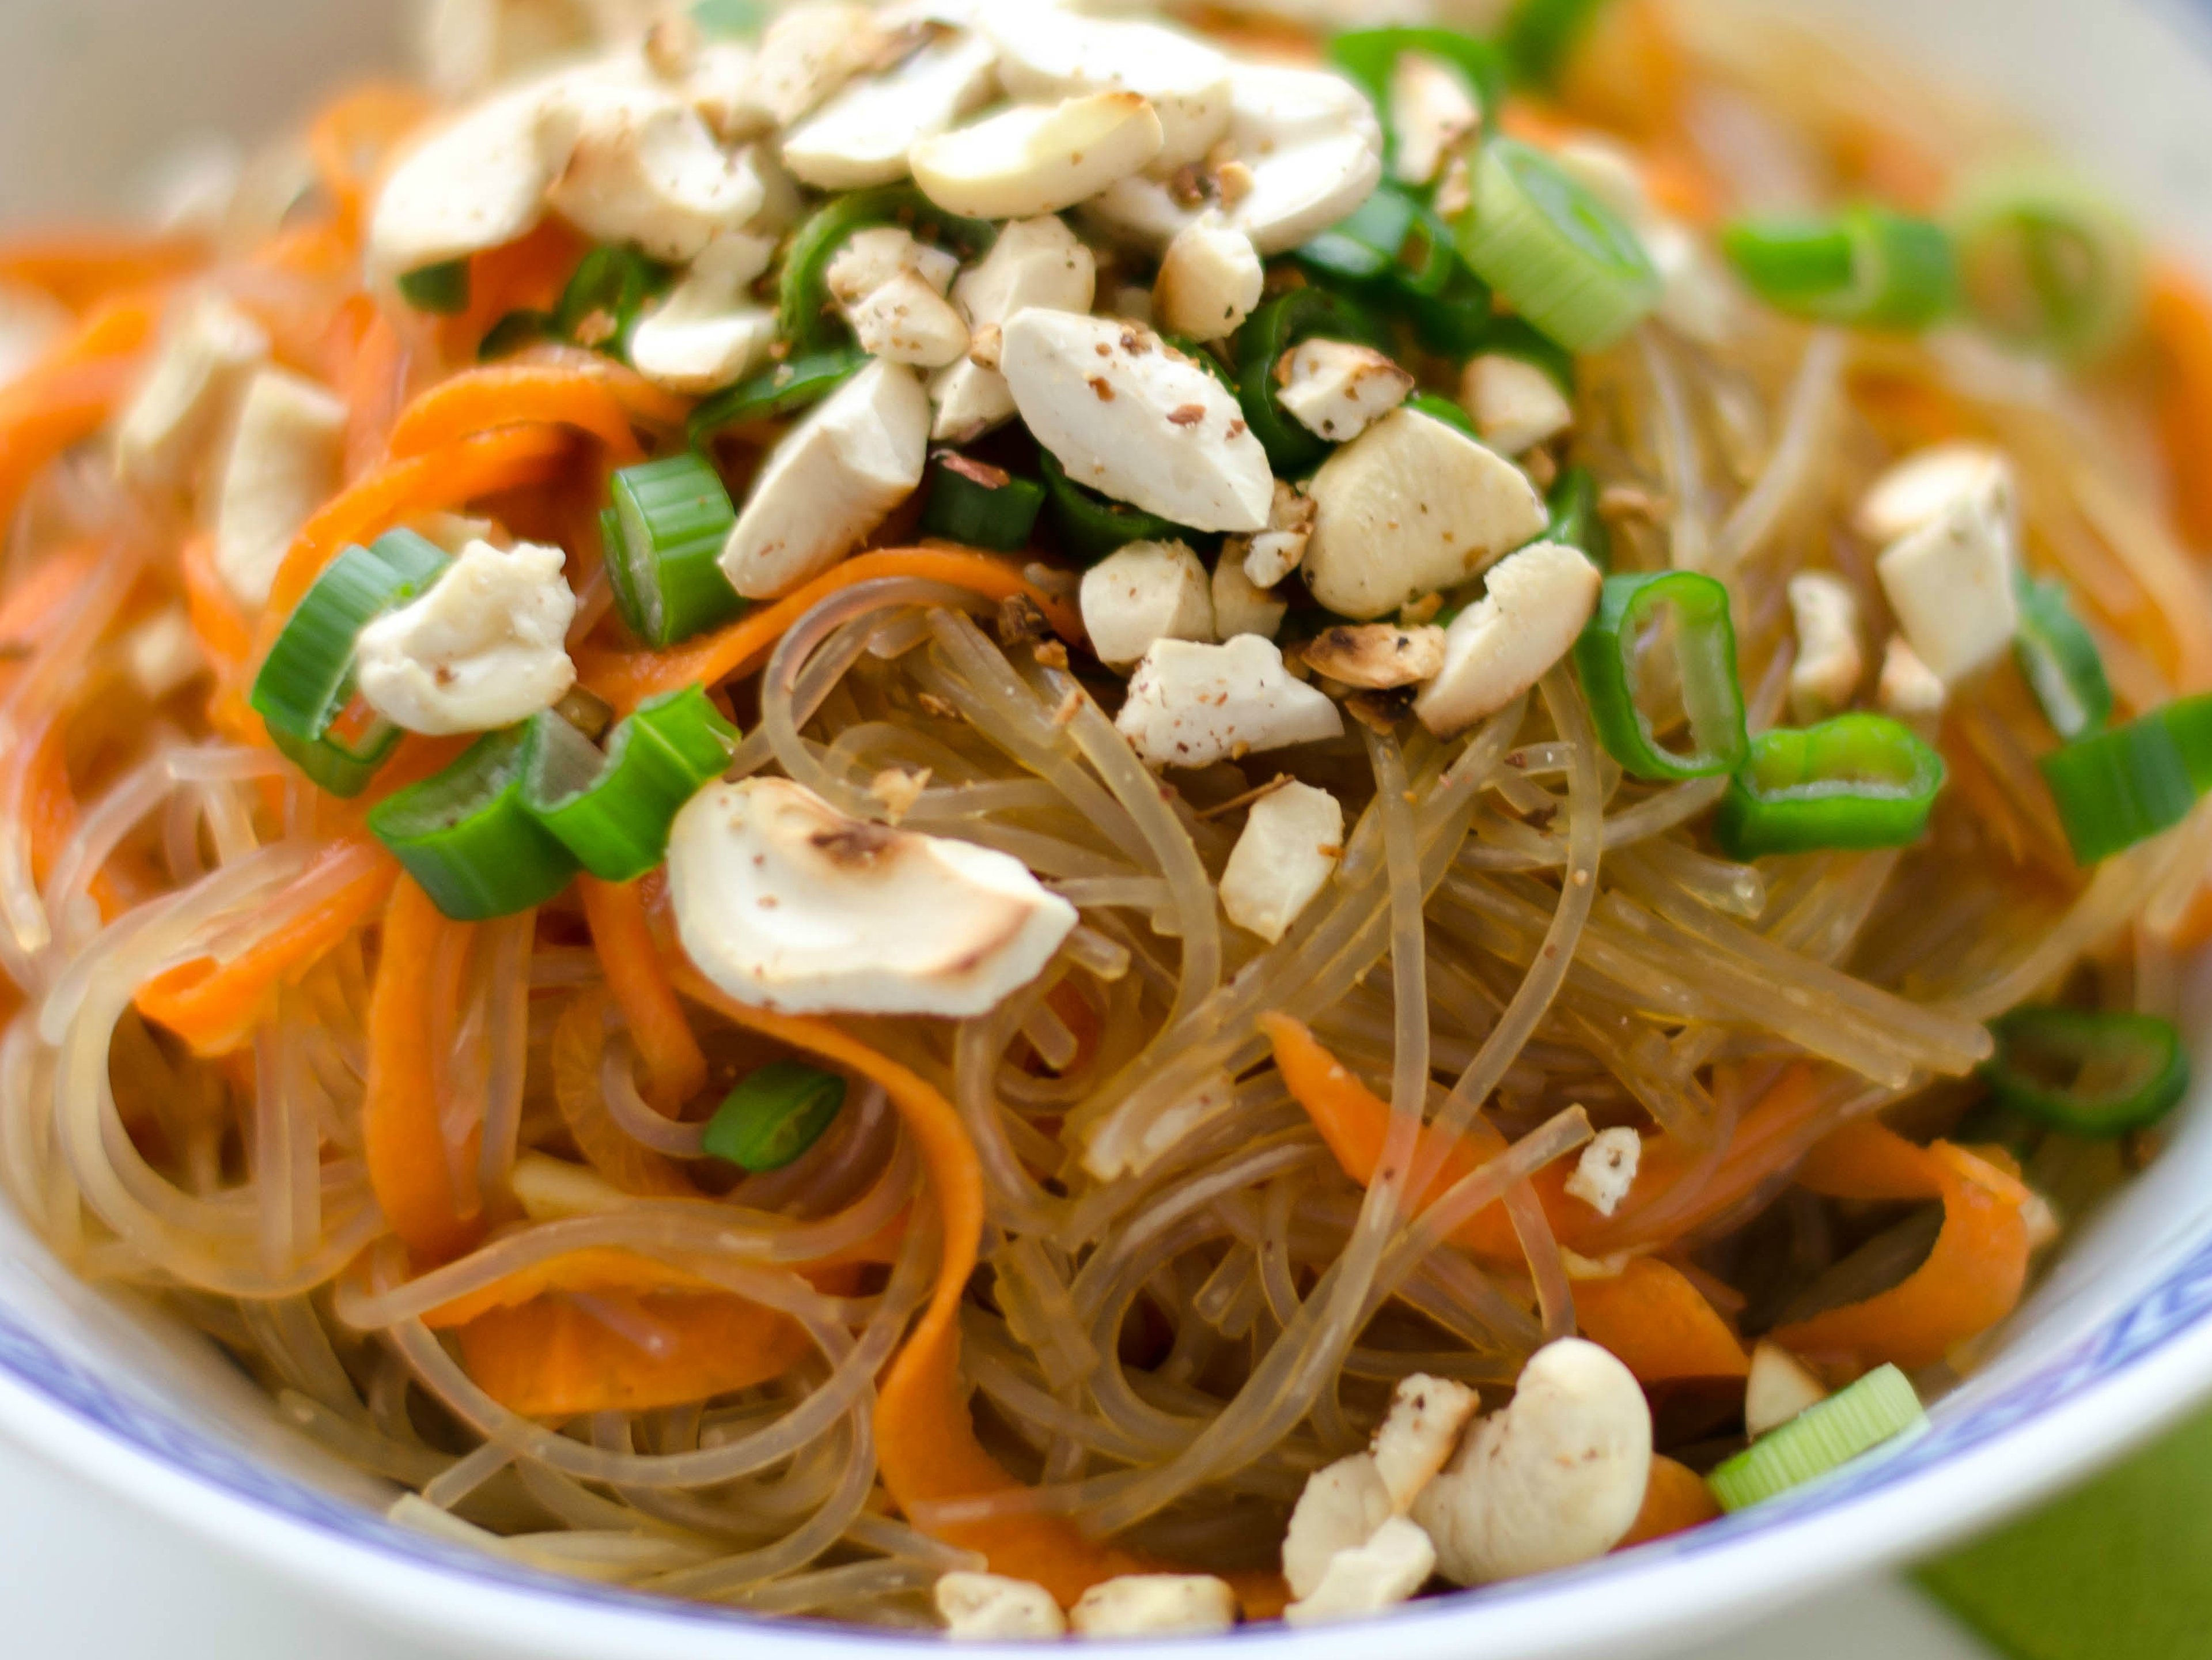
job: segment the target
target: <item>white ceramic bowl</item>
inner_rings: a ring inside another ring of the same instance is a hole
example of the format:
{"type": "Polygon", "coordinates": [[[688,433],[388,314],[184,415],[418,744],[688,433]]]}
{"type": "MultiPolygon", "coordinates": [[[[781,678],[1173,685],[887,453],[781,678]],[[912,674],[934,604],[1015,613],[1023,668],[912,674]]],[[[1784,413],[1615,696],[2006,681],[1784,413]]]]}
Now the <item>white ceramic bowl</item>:
{"type": "MultiPolygon", "coordinates": [[[[1831,1584],[1905,1559],[1997,1517],[2119,1454],[2212,1389],[2212,1043],[2199,1043],[2201,1086],[2166,1157],[2072,1252],[2012,1327],[1999,1359],[1937,1409],[1931,1434],[1802,1495],[1571,1573],[1420,1604],[1392,1618],[1387,1640],[1400,1660],[1518,1660],[1584,1656],[1629,1660],[1723,1633],[1831,1584]]],[[[0,1206],[0,1432],[174,1523],[287,1574],[345,1611],[485,1652],[589,1660],[686,1660],[715,1654],[799,1660],[905,1640],[765,1622],[541,1577],[385,1523],[370,1484],[273,1425],[264,1400],[204,1345],[139,1306],[97,1295],[70,1278],[0,1206]]],[[[301,112],[319,86],[391,52],[395,0],[8,0],[0,6],[0,218],[70,217],[119,197],[149,156],[193,130],[270,131],[301,112]]],[[[2212,100],[2212,2],[2153,0],[1795,0],[1791,9],[1835,15],[1906,52],[1925,74],[2005,97],[2133,198],[2162,234],[2212,257],[2212,165],[2201,112],[2212,100]]],[[[1227,1640],[1284,1660],[1340,1653],[1346,1633],[1261,1630],[1227,1640]]],[[[2212,1035],[2212,970],[2192,987],[2192,1030],[2212,1035]]],[[[1191,1660],[1219,1644],[1167,1643],[1152,1652],[1191,1660]]]]}

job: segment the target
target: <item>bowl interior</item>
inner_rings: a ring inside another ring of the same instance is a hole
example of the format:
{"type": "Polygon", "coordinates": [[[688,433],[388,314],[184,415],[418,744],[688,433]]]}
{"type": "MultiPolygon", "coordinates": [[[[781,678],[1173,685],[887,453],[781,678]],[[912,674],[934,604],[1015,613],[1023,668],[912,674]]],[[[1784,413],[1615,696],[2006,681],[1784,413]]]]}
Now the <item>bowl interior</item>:
{"type": "MultiPolygon", "coordinates": [[[[2014,1324],[1994,1361],[1937,1410],[1936,1432],[1901,1454],[1802,1498],[1580,1573],[1421,1608],[1401,1616],[1393,1634],[1412,1655],[1632,1655],[1693,1627],[1707,1633],[1990,1517],[2153,1430],[2212,1380],[2212,1087],[2199,1086],[2167,1154],[2075,1248],[2014,1324]],[[1595,1578],[1617,1581],[1619,1594],[1588,1595],[1595,1578]]],[[[720,1651],[739,1640],[787,1654],[860,1641],[665,1607],[483,1561],[376,1519],[387,1493],[275,1421],[264,1398],[206,1346],[134,1300],[96,1293],[72,1278],[0,1204],[0,1432],[29,1438],[62,1462],[313,1579],[357,1606],[534,1653],[671,1657],[720,1651]]],[[[294,0],[15,0],[0,9],[0,222],[19,227],[141,199],[149,169],[194,134],[261,135],[283,129],[325,88],[396,58],[399,6],[388,0],[301,6],[294,0]]],[[[2203,15],[2163,0],[1796,0],[1790,9],[1871,30],[1945,85],[1986,88],[2131,198],[2162,235],[2212,259],[2212,155],[2201,142],[2212,82],[2203,15]]],[[[2212,971],[2190,986],[2192,1031],[2212,1034],[2212,971]]],[[[1320,1651],[1321,1636],[1279,1633],[1237,1639],[1320,1651]]]]}

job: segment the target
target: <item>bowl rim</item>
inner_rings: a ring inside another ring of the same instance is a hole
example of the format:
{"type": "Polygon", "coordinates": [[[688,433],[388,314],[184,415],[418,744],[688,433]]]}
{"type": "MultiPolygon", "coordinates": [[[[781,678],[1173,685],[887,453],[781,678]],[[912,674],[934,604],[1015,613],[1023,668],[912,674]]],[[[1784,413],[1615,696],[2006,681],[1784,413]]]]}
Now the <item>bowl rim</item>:
{"type": "MultiPolygon", "coordinates": [[[[1293,1660],[1339,1660],[1346,1636],[1387,1633],[1398,1660],[1461,1660],[1471,1651],[1518,1660],[1627,1660],[1722,1637],[1790,1604],[1917,1557],[2003,1519],[2141,1446],[2212,1395],[2212,1213],[2129,1301],[2107,1311],[2059,1349],[1968,1403],[1938,1402],[1929,1432],[1769,1505],[1569,1571],[1419,1602],[1351,1627],[1250,1627],[1217,1638],[1158,1639],[1144,1651],[1164,1660],[1202,1660],[1227,1643],[1293,1660]]],[[[770,1660],[834,1660],[858,1648],[945,1651],[942,1635],[833,1627],[653,1596],[528,1569],[389,1522],[373,1510],[290,1476],[58,1351],[0,1299],[0,1437],[43,1462],[380,1627],[458,1651],[525,1654],[544,1660],[679,1660],[735,1652],[739,1644],[770,1660]]],[[[2204,0],[2135,0],[2193,54],[2212,60],[2212,6],[2204,0]]],[[[2212,1128],[2212,1017],[2197,1031],[2198,1119],[2212,1128]]],[[[1029,1660],[1066,1655],[1064,1644],[996,1644],[986,1651],[1029,1660]]]]}
{"type": "MultiPolygon", "coordinates": [[[[1939,1403],[1927,1434],[1763,1507],[1565,1572],[1413,1603],[1373,1623],[1408,1660],[1457,1660],[1471,1644],[1523,1660],[1656,1653],[1692,1637],[1715,1638],[1789,1603],[1928,1551],[2033,1501],[2145,1440],[2190,1409],[2212,1382],[2212,1229],[2188,1242],[2138,1295],[2047,1359],[1957,1411],[1939,1403]]],[[[63,1356],[0,1304],[0,1432],[39,1456],[252,1563],[305,1584],[373,1622],[435,1641],[572,1660],[672,1660],[750,1644],[779,1660],[822,1660],[856,1646],[944,1649],[942,1636],[836,1627],[677,1602],[526,1569],[390,1523],[369,1509],[286,1475],[63,1356]]],[[[1264,1626],[1206,1639],[1162,1639],[1148,1653],[1194,1660],[1225,1642],[1304,1660],[1339,1652],[1344,1631],[1264,1626]]],[[[1066,1651],[1057,1645],[993,1645],[993,1652],[1038,1655],[1066,1651]]]]}

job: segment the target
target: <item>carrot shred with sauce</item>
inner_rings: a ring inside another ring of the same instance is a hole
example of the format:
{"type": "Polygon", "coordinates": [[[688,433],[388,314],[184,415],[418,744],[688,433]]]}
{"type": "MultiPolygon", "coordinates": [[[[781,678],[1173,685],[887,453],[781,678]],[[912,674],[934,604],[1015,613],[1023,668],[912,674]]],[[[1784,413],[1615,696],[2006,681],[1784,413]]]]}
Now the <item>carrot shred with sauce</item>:
{"type": "Polygon", "coordinates": [[[402,876],[386,909],[368,1020],[368,1062],[362,1117],[363,1155],[372,1189],[395,1234],[418,1256],[437,1262],[449,1258],[476,1242],[482,1219],[462,1215],[441,1113],[440,1059],[433,1051],[437,978],[426,967],[471,926],[447,920],[417,884],[402,876]]]}
{"type": "MultiPolygon", "coordinates": [[[[1599,1256],[1640,1245],[1664,1245],[1729,1208],[1784,1169],[1799,1150],[1798,1139],[1817,1104],[1816,1072],[1808,1064],[1789,1067],[1739,1126],[1725,1154],[1692,1204],[1676,1209],[1656,1231],[1643,1219],[1705,1156],[1662,1134],[1645,1138],[1635,1189],[1613,1217],[1607,1218],[1564,1191],[1572,1166],[1561,1160],[1530,1178],[1559,1243],[1584,1256],[1599,1256]]],[[[1286,1086],[1309,1115],[1346,1174],[1364,1187],[1370,1179],[1387,1134],[1389,1107],[1331,1055],[1303,1025],[1279,1013],[1262,1018],[1286,1086]]],[[[1523,1255],[1502,1204],[1492,1204],[1458,1226],[1451,1239],[1486,1261],[1517,1265],[1523,1255]]],[[[1471,1142],[1458,1139],[1443,1149],[1439,1173],[1419,1204],[1430,1202],[1483,1162],[1471,1142]]],[[[1424,1153],[1433,1145],[1432,1132],[1425,1132],[1424,1153]]]]}
{"type": "Polygon", "coordinates": [[[137,357],[151,339],[159,320],[162,297],[155,291],[137,290],[102,301],[63,339],[0,392],[0,519],[12,519],[32,481],[65,451],[93,436],[106,426],[135,383],[139,372],[137,357]]]}
{"type": "Polygon", "coordinates": [[[396,460],[420,455],[488,432],[523,424],[568,426],[597,439],[624,465],[643,457],[633,424],[675,425],[684,418],[684,406],[620,366],[595,360],[589,363],[497,365],[464,371],[423,392],[401,413],[390,435],[390,453],[396,460]]]}
{"type": "Polygon", "coordinates": [[[1000,601],[1021,595],[1036,604],[1059,635],[1071,642],[1085,637],[1074,608],[1035,587],[1012,565],[980,553],[954,549],[903,548],[856,554],[790,594],[714,631],[666,651],[623,650],[586,644],[575,654],[580,683],[625,713],[653,696],[700,684],[714,684],[758,668],[792,624],[829,595],[862,582],[887,577],[912,577],[958,586],[1000,601]]]}
{"type": "Polygon", "coordinates": [[[1644,1384],[1698,1378],[1739,1378],[1747,1375],[1750,1361],[1735,1332],[1707,1298],[1680,1271],[1653,1257],[1630,1258],[1619,1274],[1574,1281],[1574,1307],[1583,1335],[1615,1354],[1644,1384]]]}
{"type": "Polygon", "coordinates": [[[268,1017],[272,996],[282,984],[296,980],[387,903],[399,867],[373,839],[356,836],[325,846],[301,879],[320,881],[337,868],[348,873],[343,884],[313,909],[289,922],[228,963],[204,958],[175,967],[143,986],[135,1000],[140,1013],[183,1038],[197,1054],[213,1056],[250,1044],[254,1029],[268,1017]]]}
{"type": "Polygon", "coordinates": [[[261,623],[264,647],[331,560],[347,544],[367,542],[413,514],[459,508],[477,498],[549,481],[568,456],[570,440],[559,429],[526,424],[465,439],[431,453],[391,462],[364,476],[331,501],[301,527],[276,575],[261,623]]]}
{"type": "Polygon", "coordinates": [[[654,1198],[696,1197],[697,1189],[679,1162],[623,1134],[610,1117],[604,1104],[601,1065],[605,1048],[605,1018],[612,986],[581,991],[563,1012],[552,1037],[550,1056],[556,1099],[571,1135],[589,1166],[626,1195],[654,1198]]]}
{"type": "Polygon", "coordinates": [[[528,1417],[559,1419],[599,1412],[636,1412],[675,1406],[770,1382],[799,1363],[815,1347],[803,1327],[788,1316],[729,1293],[609,1292],[592,1293],[590,1303],[556,1294],[480,1315],[455,1331],[462,1365],[476,1385],[508,1410],[528,1417]]]}
{"type": "Polygon", "coordinates": [[[434,106],[420,91],[399,84],[378,82],[359,86],[327,102],[307,130],[307,149],[319,182],[331,205],[334,231],[350,239],[356,235],[368,200],[379,179],[405,140],[430,114],[434,106]]]}
{"type": "MultiPolygon", "coordinates": [[[[675,975],[684,994],[746,1029],[865,1075],[884,1088],[919,1152],[937,1205],[942,1232],[939,1276],[923,1315],[889,1365],[879,1384],[875,1421],[881,1479],[893,1500],[911,1517],[920,1507],[1010,1491],[1020,1484],[982,1445],[975,1433],[960,1368],[959,1304],[976,1262],[984,1213],[981,1165],[956,1109],[933,1085],[825,1021],[763,1011],[738,1003],[684,965],[675,975]]],[[[1065,1607],[1094,1584],[1139,1568],[1136,1558],[1087,1538],[1065,1517],[1024,1516],[934,1524],[932,1535],[987,1555],[993,1572],[1042,1584],[1065,1607]]]]}
{"type": "Polygon", "coordinates": [[[205,263],[210,250],[201,238],[183,234],[143,234],[102,230],[78,230],[0,243],[0,283],[38,289],[72,312],[82,312],[128,290],[154,287],[191,271],[205,263]]]}
{"type": "Polygon", "coordinates": [[[708,1064],[670,978],[636,884],[609,884],[586,875],[579,878],[577,885],[596,953],[647,1073],[646,1099],[664,1115],[672,1117],[707,1085],[708,1064]]]}
{"type": "Polygon", "coordinates": [[[1807,1359],[1856,1373],[1889,1361],[1909,1370],[1937,1363],[1957,1345],[1988,1329],[2013,1311],[2024,1288],[2032,1250],[2024,1206],[2030,1195],[2014,1177],[1964,1149],[1941,1140],[1924,1149],[1869,1118],[1846,1125],[1819,1145],[1797,1172],[1799,1185],[1824,1196],[1857,1201],[1942,1200],[1945,1216],[1934,1248],[1920,1267],[1889,1291],[1777,1328],[1774,1340],[1807,1359]]]}
{"type": "Polygon", "coordinates": [[[1620,1550],[1683,1532],[1717,1518],[1722,1511],[1703,1477],[1688,1467],[1668,1457],[1655,1455],[1651,1461],[1644,1504],[1629,1531],[1613,1549],[1620,1550]]]}
{"type": "Polygon", "coordinates": [[[392,430],[404,402],[409,357],[405,344],[386,312],[364,294],[347,301],[337,325],[345,337],[334,344],[332,381],[338,386],[348,410],[342,476],[349,482],[365,475],[386,457],[392,430]]]}
{"type": "Polygon", "coordinates": [[[470,262],[469,306],[461,314],[443,319],[441,340],[450,360],[475,360],[484,336],[501,319],[514,311],[551,312],[590,245],[559,219],[550,216],[520,239],[473,256],[470,262]]]}
{"type": "Polygon", "coordinates": [[[2161,264],[2154,272],[2148,289],[2145,324],[2154,350],[2155,407],[2160,442],[2173,496],[2173,512],[2183,538],[2199,553],[2212,553],[2212,298],[2192,276],[2177,265],[2161,264]]]}

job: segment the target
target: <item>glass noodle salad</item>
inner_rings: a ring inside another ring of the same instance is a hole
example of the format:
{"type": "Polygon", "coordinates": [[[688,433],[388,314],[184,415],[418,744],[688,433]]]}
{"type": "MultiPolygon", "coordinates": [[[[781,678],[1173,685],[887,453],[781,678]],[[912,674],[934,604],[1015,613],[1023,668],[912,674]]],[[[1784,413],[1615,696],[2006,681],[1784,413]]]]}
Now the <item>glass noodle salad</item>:
{"type": "Polygon", "coordinates": [[[2057,1243],[2156,1152],[2188,1079],[2176,984],[2212,927],[2211,301],[2104,197],[2003,124],[1768,15],[1658,0],[1528,0],[1370,27],[1364,9],[1105,14],[1024,0],[665,9],[615,0],[440,0],[418,81],[356,84],[295,135],[183,181],[159,225],[1,244],[0,484],[12,526],[0,589],[0,1177],[21,1214],[76,1272],[157,1297],[268,1392],[273,1417],[388,1487],[393,1518],[528,1566],[754,1610],[992,1637],[1137,1635],[1338,1619],[1580,1563],[1762,1503],[1898,1441],[1989,1349],[2057,1243]]]}

